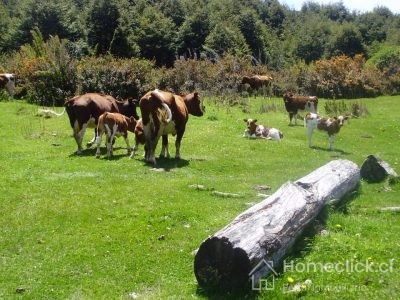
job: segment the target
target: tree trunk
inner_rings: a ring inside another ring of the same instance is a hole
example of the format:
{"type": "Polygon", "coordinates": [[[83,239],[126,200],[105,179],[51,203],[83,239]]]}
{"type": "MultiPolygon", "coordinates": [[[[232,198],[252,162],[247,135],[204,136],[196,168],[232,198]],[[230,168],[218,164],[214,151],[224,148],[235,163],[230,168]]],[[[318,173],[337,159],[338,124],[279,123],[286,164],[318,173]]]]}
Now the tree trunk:
{"type": "Polygon", "coordinates": [[[391,167],[389,164],[373,155],[369,155],[363,163],[360,170],[361,176],[364,179],[368,182],[372,183],[373,182],[380,182],[384,180],[388,175],[393,175],[391,176],[397,177],[398,175],[391,167]]]}
{"type": "Polygon", "coordinates": [[[360,179],[359,168],[353,162],[346,160],[334,160],[295,182],[288,182],[283,185],[272,195],[239,215],[229,224],[202,243],[195,257],[194,270],[199,285],[205,288],[214,288],[225,289],[240,288],[248,284],[252,279],[255,283],[261,278],[274,271],[272,265],[277,266],[307,225],[316,217],[326,203],[332,200],[339,200],[347,193],[355,189],[360,179]]]}

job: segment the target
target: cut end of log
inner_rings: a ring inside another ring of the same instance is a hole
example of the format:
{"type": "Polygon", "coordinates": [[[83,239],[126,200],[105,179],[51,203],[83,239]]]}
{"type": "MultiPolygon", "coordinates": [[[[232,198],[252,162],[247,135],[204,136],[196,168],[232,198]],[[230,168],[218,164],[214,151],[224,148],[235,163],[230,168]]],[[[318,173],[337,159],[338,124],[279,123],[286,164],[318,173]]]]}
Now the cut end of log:
{"type": "Polygon", "coordinates": [[[194,266],[195,275],[199,285],[206,289],[214,289],[231,290],[242,287],[248,283],[248,275],[251,270],[249,259],[245,251],[239,248],[234,248],[232,244],[228,239],[224,238],[211,237],[202,243],[195,257],[194,266]]]}

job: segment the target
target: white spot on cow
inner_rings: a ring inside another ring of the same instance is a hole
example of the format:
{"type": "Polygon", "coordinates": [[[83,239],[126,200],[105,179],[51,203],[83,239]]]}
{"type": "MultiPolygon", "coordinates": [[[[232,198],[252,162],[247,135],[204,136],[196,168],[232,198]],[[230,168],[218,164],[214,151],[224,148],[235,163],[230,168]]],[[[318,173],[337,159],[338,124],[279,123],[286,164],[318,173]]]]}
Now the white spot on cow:
{"type": "Polygon", "coordinates": [[[329,119],[326,121],[326,126],[329,127],[331,126],[333,122],[331,121],[333,120],[329,119]]]}

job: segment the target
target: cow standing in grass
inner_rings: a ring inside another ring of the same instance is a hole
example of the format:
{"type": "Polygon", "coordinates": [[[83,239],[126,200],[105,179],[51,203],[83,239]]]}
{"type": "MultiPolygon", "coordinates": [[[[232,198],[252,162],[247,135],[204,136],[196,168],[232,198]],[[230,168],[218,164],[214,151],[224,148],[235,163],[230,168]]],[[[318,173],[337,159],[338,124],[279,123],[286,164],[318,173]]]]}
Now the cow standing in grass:
{"type": "Polygon", "coordinates": [[[73,129],[73,134],[78,147],[77,154],[82,153],[82,140],[87,127],[95,127],[95,135],[92,140],[87,143],[87,147],[91,147],[95,141],[97,134],[97,126],[99,117],[105,112],[118,112],[128,117],[134,116],[135,120],[139,118],[136,112],[137,100],[133,100],[119,101],[109,95],[105,95],[96,93],[89,93],[78,96],[66,101],[64,105],[70,120],[70,124],[73,129]]]}
{"type": "Polygon", "coordinates": [[[130,154],[132,150],[129,144],[128,137],[128,131],[134,133],[137,122],[133,116],[129,118],[121,114],[117,113],[113,113],[105,112],[99,117],[97,129],[97,135],[96,140],[97,146],[96,157],[100,157],[100,147],[103,133],[106,133],[107,141],[106,139],[107,153],[107,157],[110,158],[113,154],[113,142],[115,137],[123,136],[125,140],[127,147],[128,154],[130,154]]]}
{"type": "Polygon", "coordinates": [[[185,95],[178,95],[156,89],[145,94],[140,101],[140,107],[143,125],[143,130],[145,138],[145,160],[156,165],[155,154],[155,150],[159,139],[162,135],[162,148],[160,157],[169,157],[168,144],[168,134],[176,135],[176,142],[175,140],[176,151],[175,158],[180,159],[180,147],[182,138],[185,131],[186,125],[190,114],[197,116],[202,116],[204,110],[197,92],[185,95]]]}
{"type": "Polygon", "coordinates": [[[329,139],[329,150],[333,150],[334,137],[340,130],[344,123],[350,117],[346,116],[342,116],[327,118],[322,117],[317,114],[313,113],[308,113],[304,119],[304,124],[307,129],[307,132],[309,147],[312,147],[312,135],[315,128],[318,128],[319,130],[327,132],[329,139]]]}
{"type": "Polygon", "coordinates": [[[295,118],[295,123],[297,126],[298,110],[306,110],[310,112],[315,113],[317,112],[318,98],[315,96],[302,96],[294,95],[294,94],[290,92],[286,92],[283,96],[284,103],[286,109],[289,114],[290,121],[289,125],[291,126],[293,117],[295,118]]]}

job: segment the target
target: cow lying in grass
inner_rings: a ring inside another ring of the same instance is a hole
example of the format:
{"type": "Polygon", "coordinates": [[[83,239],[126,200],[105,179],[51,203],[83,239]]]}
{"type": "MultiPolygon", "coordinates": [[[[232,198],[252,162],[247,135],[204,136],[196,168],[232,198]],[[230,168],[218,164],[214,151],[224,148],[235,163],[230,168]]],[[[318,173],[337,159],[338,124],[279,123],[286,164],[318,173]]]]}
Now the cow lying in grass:
{"type": "Polygon", "coordinates": [[[256,124],[257,120],[258,119],[244,119],[244,121],[247,125],[247,129],[245,129],[243,136],[243,137],[254,138],[258,138],[274,140],[279,141],[283,138],[283,136],[282,132],[275,128],[271,128],[256,124]]]}
{"type": "Polygon", "coordinates": [[[128,131],[134,132],[137,122],[134,117],[127,117],[119,113],[115,113],[105,112],[100,116],[98,120],[97,133],[96,141],[97,145],[96,157],[100,157],[100,147],[103,133],[106,133],[107,138],[106,142],[107,148],[107,157],[110,158],[113,154],[113,142],[115,137],[123,136],[127,145],[128,155],[132,150],[129,144],[128,137],[128,131]]]}
{"type": "Polygon", "coordinates": [[[284,103],[286,109],[289,114],[290,121],[289,125],[291,126],[293,117],[295,118],[295,123],[297,126],[298,110],[306,110],[313,113],[317,113],[318,98],[315,96],[296,96],[292,93],[290,92],[286,92],[283,96],[284,103]]]}
{"type": "Polygon", "coordinates": [[[340,130],[344,123],[349,117],[347,116],[342,116],[327,118],[322,117],[317,114],[313,113],[308,113],[304,119],[304,124],[307,129],[309,147],[312,147],[312,135],[315,128],[327,132],[329,139],[329,150],[333,150],[334,137],[340,130]]]}

